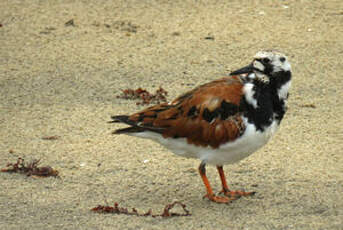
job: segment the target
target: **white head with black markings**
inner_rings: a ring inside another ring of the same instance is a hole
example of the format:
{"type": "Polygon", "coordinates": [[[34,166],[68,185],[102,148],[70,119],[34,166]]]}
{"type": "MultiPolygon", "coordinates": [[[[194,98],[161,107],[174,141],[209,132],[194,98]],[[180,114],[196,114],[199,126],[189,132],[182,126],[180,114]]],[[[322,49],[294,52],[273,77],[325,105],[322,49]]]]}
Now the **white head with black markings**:
{"type": "Polygon", "coordinates": [[[291,66],[289,62],[288,63],[288,58],[283,54],[279,52],[275,51],[260,51],[254,56],[254,60],[252,64],[254,68],[255,71],[261,72],[267,75],[272,75],[272,77],[275,73],[282,72],[286,72],[291,71],[291,66]]]}
{"type": "Polygon", "coordinates": [[[231,73],[230,75],[235,75],[246,74],[246,79],[252,83],[250,84],[258,84],[262,83],[262,85],[271,87],[275,89],[277,95],[280,100],[286,101],[288,97],[288,92],[290,88],[291,84],[291,79],[292,75],[291,70],[291,66],[289,62],[287,57],[283,54],[279,52],[275,51],[260,51],[255,55],[251,64],[245,67],[239,69],[231,73]]]}
{"type": "Polygon", "coordinates": [[[291,75],[291,66],[286,55],[276,51],[268,50],[270,51],[261,51],[257,52],[251,64],[247,66],[232,72],[230,75],[234,75],[243,74],[247,73],[248,74],[254,73],[257,78],[268,78],[267,80],[269,83],[269,78],[279,76],[284,74],[291,75]]]}

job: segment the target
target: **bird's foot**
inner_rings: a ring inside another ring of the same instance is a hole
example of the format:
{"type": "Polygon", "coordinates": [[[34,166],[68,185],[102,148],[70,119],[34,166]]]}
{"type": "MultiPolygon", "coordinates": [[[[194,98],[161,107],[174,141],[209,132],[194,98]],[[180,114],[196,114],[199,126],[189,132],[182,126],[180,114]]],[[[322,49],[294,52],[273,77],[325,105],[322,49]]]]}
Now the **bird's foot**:
{"type": "Polygon", "coordinates": [[[237,190],[236,191],[226,190],[222,189],[224,190],[220,191],[220,194],[223,194],[227,197],[231,198],[233,200],[237,199],[243,196],[251,196],[255,194],[256,192],[252,191],[254,192],[248,192],[237,190]]]}
{"type": "Polygon", "coordinates": [[[233,198],[225,196],[221,197],[223,196],[218,196],[207,194],[202,198],[207,198],[211,201],[218,203],[229,203],[233,200],[234,200],[233,198]]]}

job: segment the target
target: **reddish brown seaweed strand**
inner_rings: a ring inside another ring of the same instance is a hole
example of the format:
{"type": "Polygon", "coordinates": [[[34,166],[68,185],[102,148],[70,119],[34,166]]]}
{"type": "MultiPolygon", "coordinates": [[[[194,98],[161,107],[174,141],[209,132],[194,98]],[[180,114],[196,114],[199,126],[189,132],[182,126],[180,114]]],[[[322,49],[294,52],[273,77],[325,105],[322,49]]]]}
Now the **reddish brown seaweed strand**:
{"type": "Polygon", "coordinates": [[[5,166],[8,168],[5,168],[1,169],[1,172],[14,173],[19,173],[24,174],[28,176],[34,175],[35,176],[43,177],[47,177],[51,176],[58,177],[59,172],[51,167],[49,166],[38,167],[39,163],[40,163],[40,159],[36,160],[33,160],[29,163],[25,163],[24,159],[19,157],[16,163],[9,163],[5,166]]]}
{"type": "Polygon", "coordinates": [[[157,217],[162,217],[164,218],[178,216],[191,216],[190,212],[186,209],[186,205],[180,202],[177,201],[170,204],[167,204],[164,208],[162,213],[160,214],[152,214],[152,210],[150,209],[145,213],[140,214],[135,208],[132,208],[132,211],[130,211],[126,208],[123,208],[119,207],[118,203],[114,203],[114,206],[104,206],[100,205],[92,209],[91,210],[95,212],[102,213],[108,213],[121,214],[139,216],[145,217],[150,216],[154,218],[157,217]],[[170,210],[176,205],[180,205],[183,209],[184,213],[180,213],[170,212],[170,210]]]}
{"type": "Polygon", "coordinates": [[[152,94],[146,90],[141,88],[138,88],[134,90],[132,89],[128,89],[122,90],[122,94],[116,97],[119,98],[131,100],[140,100],[142,101],[135,103],[138,105],[145,105],[153,103],[158,104],[162,102],[167,102],[166,95],[169,93],[161,87],[157,90],[156,90],[155,94],[152,94]]]}

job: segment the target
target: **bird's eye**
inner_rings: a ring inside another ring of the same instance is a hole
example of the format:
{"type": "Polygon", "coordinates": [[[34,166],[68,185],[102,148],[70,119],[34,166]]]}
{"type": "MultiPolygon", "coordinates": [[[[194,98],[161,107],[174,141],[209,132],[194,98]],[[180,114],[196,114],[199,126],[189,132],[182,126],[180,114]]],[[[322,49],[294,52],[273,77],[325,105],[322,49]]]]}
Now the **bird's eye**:
{"type": "Polygon", "coordinates": [[[283,62],[286,60],[285,57],[280,57],[280,61],[283,62]]]}
{"type": "Polygon", "coordinates": [[[262,63],[266,64],[270,62],[270,59],[266,58],[264,58],[260,61],[262,61],[262,63]]]}

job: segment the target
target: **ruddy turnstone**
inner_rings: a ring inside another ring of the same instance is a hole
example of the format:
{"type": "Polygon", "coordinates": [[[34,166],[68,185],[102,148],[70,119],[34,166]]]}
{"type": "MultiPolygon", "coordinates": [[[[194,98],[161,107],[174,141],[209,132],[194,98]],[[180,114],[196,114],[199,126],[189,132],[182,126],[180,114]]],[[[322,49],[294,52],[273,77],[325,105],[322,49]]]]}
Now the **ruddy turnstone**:
{"type": "Polygon", "coordinates": [[[228,188],[223,169],[223,165],[236,162],[248,156],[267,143],[270,138],[276,131],[286,111],[286,103],[291,82],[291,67],[285,54],[274,51],[260,51],[255,55],[251,64],[247,66],[232,72],[229,76],[204,84],[180,96],[171,102],[153,106],[131,115],[112,116],[110,123],[119,122],[129,125],[130,127],[115,130],[112,134],[125,134],[138,137],[151,139],[161,144],[179,156],[191,158],[200,158],[199,172],[207,191],[206,197],[212,201],[220,203],[227,203],[241,196],[249,196],[255,192],[232,191],[228,188]],[[216,166],[221,180],[223,196],[215,195],[207,178],[205,164],[211,164],[216,166]]]}

